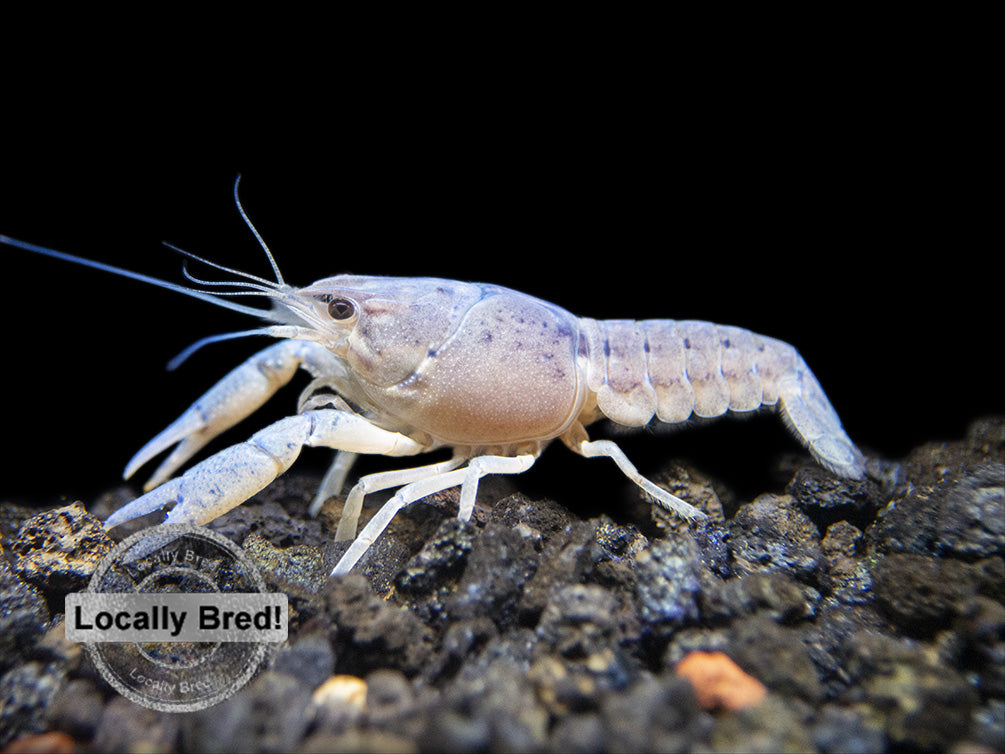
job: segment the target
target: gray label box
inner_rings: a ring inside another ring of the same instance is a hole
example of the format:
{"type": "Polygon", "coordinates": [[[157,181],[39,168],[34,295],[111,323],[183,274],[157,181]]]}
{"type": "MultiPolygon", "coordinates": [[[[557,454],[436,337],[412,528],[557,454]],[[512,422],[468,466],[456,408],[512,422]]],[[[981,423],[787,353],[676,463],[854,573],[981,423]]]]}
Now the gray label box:
{"type": "Polygon", "coordinates": [[[67,594],[65,605],[65,632],[67,640],[84,643],[107,642],[131,643],[160,642],[279,642],[287,640],[289,612],[287,595],[280,593],[101,593],[84,592],[67,594]]]}

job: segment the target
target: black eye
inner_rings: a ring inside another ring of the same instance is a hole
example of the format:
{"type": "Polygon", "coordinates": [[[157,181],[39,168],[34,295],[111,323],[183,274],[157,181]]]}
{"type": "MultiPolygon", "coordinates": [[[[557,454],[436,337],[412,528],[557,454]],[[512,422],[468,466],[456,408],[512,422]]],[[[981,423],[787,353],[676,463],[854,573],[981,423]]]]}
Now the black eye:
{"type": "Polygon", "coordinates": [[[343,320],[351,318],[355,313],[355,305],[351,300],[339,297],[335,297],[328,302],[327,309],[329,315],[336,320],[343,320]]]}

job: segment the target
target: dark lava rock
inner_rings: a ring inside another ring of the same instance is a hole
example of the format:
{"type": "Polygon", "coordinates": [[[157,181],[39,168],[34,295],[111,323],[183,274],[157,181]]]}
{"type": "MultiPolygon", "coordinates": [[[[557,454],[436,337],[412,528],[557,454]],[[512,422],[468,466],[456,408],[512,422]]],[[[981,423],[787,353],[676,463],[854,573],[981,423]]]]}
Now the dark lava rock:
{"type": "Polygon", "coordinates": [[[366,678],[366,712],[369,723],[379,728],[399,723],[413,708],[416,702],[414,689],[404,674],[396,670],[382,669],[368,674],[366,678]]]}
{"type": "Polygon", "coordinates": [[[729,639],[728,628],[689,627],[675,633],[661,660],[660,668],[666,670],[675,668],[678,663],[691,652],[695,651],[706,652],[727,652],[729,639]]]}
{"type": "Polygon", "coordinates": [[[299,680],[307,688],[314,689],[320,686],[335,672],[335,655],[327,635],[319,631],[313,632],[302,632],[284,646],[275,651],[270,659],[269,670],[278,673],[284,673],[299,680]]]}
{"type": "Polygon", "coordinates": [[[433,751],[474,751],[478,750],[524,752],[537,752],[543,750],[547,742],[549,717],[547,710],[539,700],[532,681],[524,668],[499,657],[489,661],[478,674],[462,675],[444,692],[441,702],[434,707],[429,724],[419,742],[421,749],[433,751]]]}
{"type": "MultiPolygon", "coordinates": [[[[719,484],[690,464],[680,461],[672,461],[654,476],[653,480],[672,494],[688,502],[706,515],[710,521],[720,523],[724,521],[724,508],[734,509],[735,496],[724,486],[719,484]]],[[[661,534],[679,533],[686,532],[689,527],[689,522],[658,505],[650,505],[649,516],[656,524],[661,534]]]]}
{"type": "Polygon", "coordinates": [[[811,734],[814,746],[822,754],[870,754],[885,750],[885,736],[882,730],[869,723],[860,711],[835,704],[826,704],[815,716],[811,734]]]}
{"type": "Polygon", "coordinates": [[[294,632],[300,625],[314,617],[320,611],[317,595],[326,585],[333,565],[324,548],[314,545],[296,545],[284,548],[277,547],[258,533],[252,533],[246,538],[243,545],[245,551],[262,576],[268,591],[280,591],[287,594],[289,609],[289,628],[294,632]]]}
{"type": "Polygon", "coordinates": [[[884,553],[905,553],[947,555],[968,560],[1005,555],[1005,464],[987,463],[976,467],[971,474],[959,479],[943,479],[933,486],[916,489],[905,497],[889,504],[869,531],[869,537],[877,551],[884,553]]]}
{"type": "Polygon", "coordinates": [[[304,736],[311,721],[311,690],[299,680],[287,674],[265,671],[238,693],[214,707],[174,717],[180,721],[185,749],[191,751],[210,752],[282,752],[293,751],[304,736]]]}
{"type": "Polygon", "coordinates": [[[843,700],[862,710],[869,725],[883,730],[892,745],[922,751],[945,750],[964,737],[971,725],[971,717],[978,700],[977,693],[962,675],[941,663],[932,662],[923,649],[909,642],[872,632],[858,632],[848,644],[845,668],[855,681],[844,694],[843,700]]]}
{"type": "Polygon", "coordinates": [[[304,594],[312,594],[318,592],[327,582],[330,571],[325,560],[323,548],[313,545],[299,545],[282,548],[276,547],[259,534],[251,534],[244,540],[243,547],[251,560],[278,588],[291,589],[304,594]]]}
{"type": "Polygon", "coordinates": [[[393,605],[374,594],[365,578],[355,573],[344,577],[333,579],[321,596],[334,633],[332,638],[336,659],[336,672],[360,676],[379,668],[391,668],[400,670],[410,677],[418,674],[430,658],[432,647],[432,632],[409,610],[393,605]]]}
{"type": "Polygon", "coordinates": [[[638,553],[635,559],[635,589],[641,621],[656,638],[667,638],[676,629],[695,621],[699,614],[697,598],[701,588],[702,568],[698,545],[689,533],[670,534],[666,539],[654,540],[648,549],[638,553]]]}
{"type": "Polygon", "coordinates": [[[10,668],[0,679],[0,746],[17,737],[29,734],[40,733],[48,728],[49,722],[48,715],[57,697],[71,675],[81,668],[82,645],[66,641],[62,620],[54,620],[46,631],[38,636],[36,641],[27,653],[25,661],[10,668]]]}
{"type": "Polygon", "coordinates": [[[84,679],[75,679],[69,681],[55,696],[51,705],[46,712],[48,724],[52,729],[64,731],[80,741],[90,741],[94,736],[105,707],[104,695],[91,680],[84,679]]]}
{"type": "Polygon", "coordinates": [[[838,519],[869,522],[884,502],[880,486],[874,481],[867,478],[859,481],[843,479],[826,470],[816,466],[804,466],[797,471],[786,488],[786,492],[792,499],[794,505],[811,517],[825,525],[838,519]]]}
{"type": "Polygon", "coordinates": [[[700,549],[702,565],[711,572],[720,577],[727,578],[733,575],[729,547],[729,527],[723,523],[709,519],[703,519],[693,524],[693,532],[700,549]]]}
{"type": "Polygon", "coordinates": [[[614,596],[597,586],[576,584],[562,587],[555,591],[544,612],[537,628],[537,636],[553,648],[563,657],[577,659],[586,658],[615,644],[617,625],[616,616],[617,606],[614,596]]]}
{"type": "Polygon", "coordinates": [[[811,618],[816,612],[816,606],[821,597],[820,593],[811,587],[801,584],[783,572],[760,572],[747,574],[738,578],[724,581],[711,576],[703,576],[699,599],[700,610],[703,621],[711,623],[726,623],[738,617],[761,613],[780,623],[793,623],[811,618]]]}
{"type": "Polygon", "coordinates": [[[477,618],[450,624],[443,632],[439,653],[425,670],[425,675],[432,679],[442,679],[454,676],[469,658],[478,655],[491,639],[498,638],[498,631],[494,622],[486,615],[477,618]]]}
{"type": "Polygon", "coordinates": [[[396,592],[404,599],[418,605],[434,600],[441,609],[427,617],[440,619],[442,616],[442,597],[452,589],[463,575],[468,556],[477,538],[478,528],[473,524],[454,517],[443,522],[433,537],[426,541],[421,549],[396,576],[394,584],[396,592]]]}
{"type": "Polygon", "coordinates": [[[781,626],[765,616],[758,615],[734,624],[728,635],[728,646],[726,653],[746,672],[760,681],[770,690],[787,697],[795,697],[811,703],[819,702],[825,696],[816,668],[798,630],[781,626]]]}
{"type": "Polygon", "coordinates": [[[49,612],[43,596],[33,587],[25,583],[14,574],[6,562],[0,560],[0,673],[5,671],[18,660],[26,657],[28,652],[38,639],[49,621],[49,612]]]}
{"type": "Polygon", "coordinates": [[[421,739],[425,733],[431,712],[440,704],[440,691],[413,683],[399,671],[385,669],[371,673],[366,678],[365,726],[412,743],[421,739]]]}
{"type": "Polygon", "coordinates": [[[603,740],[605,729],[605,725],[599,714],[595,712],[572,712],[561,717],[551,730],[549,750],[557,752],[566,752],[570,754],[588,754],[599,750],[598,742],[603,740]]]}
{"type": "Polygon", "coordinates": [[[49,625],[48,629],[40,637],[31,652],[31,658],[39,660],[69,673],[74,673],[81,667],[84,650],[82,645],[77,642],[72,642],[66,639],[63,616],[59,615],[49,625]]]}
{"type": "Polygon", "coordinates": [[[934,546],[937,553],[965,559],[983,558],[1005,555],[1005,464],[989,464],[977,468],[973,473],[959,480],[953,487],[946,489],[940,497],[934,546]]]}
{"type": "Polygon", "coordinates": [[[455,625],[486,617],[499,622],[499,628],[504,629],[515,623],[518,617],[516,605],[528,580],[537,568],[539,536],[536,530],[524,525],[512,526],[491,520],[481,532],[473,524],[450,518],[442,524],[436,534],[395,578],[396,595],[410,605],[425,621],[437,626],[449,624],[455,625]]]}
{"type": "Polygon", "coordinates": [[[1005,750],[1005,701],[998,699],[991,699],[984,707],[976,709],[972,717],[973,722],[968,739],[980,746],[986,747],[988,751],[994,752],[1005,750]]]}
{"type": "Polygon", "coordinates": [[[292,507],[285,504],[287,498],[299,499],[304,495],[292,489],[289,478],[280,477],[269,487],[267,500],[262,494],[235,508],[210,523],[208,527],[241,544],[250,534],[256,534],[280,549],[300,545],[325,545],[329,539],[318,519],[292,515],[292,507]]]}
{"type": "Polygon", "coordinates": [[[890,630],[890,623],[877,613],[871,604],[846,604],[830,598],[821,602],[815,620],[799,626],[803,643],[817,670],[817,674],[825,690],[825,698],[831,699],[838,696],[851,684],[857,682],[849,673],[847,667],[848,647],[853,644],[857,635],[864,632],[882,633],[890,630]]]}
{"type": "Polygon", "coordinates": [[[89,514],[79,502],[68,506],[51,510],[28,519],[9,546],[16,558],[13,569],[24,580],[40,588],[49,600],[56,600],[58,604],[49,603],[54,611],[62,612],[62,598],[67,592],[83,590],[97,566],[113,547],[113,542],[105,533],[101,522],[89,514]]]}
{"type": "Polygon", "coordinates": [[[821,543],[824,553],[833,561],[842,558],[851,558],[856,554],[863,535],[863,531],[846,521],[840,521],[828,527],[821,543]]]}
{"type": "Polygon", "coordinates": [[[503,635],[495,634],[485,643],[484,647],[468,656],[467,661],[458,673],[457,678],[474,681],[481,677],[495,664],[501,664],[528,671],[535,658],[538,643],[534,632],[525,628],[517,628],[503,635]]]}
{"type": "Polygon", "coordinates": [[[531,527],[545,537],[562,530],[578,520],[567,508],[551,500],[532,500],[521,494],[514,494],[502,500],[492,508],[490,520],[514,528],[520,524],[531,527]]]}
{"type": "Polygon", "coordinates": [[[686,680],[670,673],[656,678],[644,678],[621,694],[606,694],[601,701],[601,718],[603,722],[603,741],[595,741],[595,747],[612,752],[683,751],[699,748],[698,744],[706,741],[712,725],[710,717],[700,709],[692,685],[686,680]]]}
{"type": "Polygon", "coordinates": [[[873,600],[873,584],[868,562],[861,553],[864,536],[862,531],[846,521],[840,521],[829,526],[821,543],[822,548],[828,560],[831,598],[845,604],[870,604],[873,600]]]}
{"type": "MultiPolygon", "coordinates": [[[[396,576],[414,554],[417,548],[416,544],[424,542],[425,538],[402,538],[400,530],[395,528],[394,521],[385,534],[377,539],[363,556],[354,571],[364,574],[375,593],[384,596],[388,595],[392,590],[396,576]]],[[[348,549],[349,542],[337,542],[332,544],[333,557],[327,557],[328,562],[333,566],[343,552],[342,548],[348,549]]]]}
{"type": "Polygon", "coordinates": [[[23,524],[30,518],[39,514],[39,509],[7,502],[0,504],[0,554],[4,554],[2,548],[10,546],[10,542],[15,539],[23,524]]]}
{"type": "Polygon", "coordinates": [[[811,734],[797,708],[788,700],[769,694],[763,701],[756,705],[738,711],[721,719],[711,733],[711,750],[720,751],[772,754],[783,752],[801,753],[813,750],[811,734]]]}
{"type": "Polygon", "coordinates": [[[593,537],[596,544],[603,548],[609,558],[617,560],[626,559],[634,559],[637,555],[648,547],[650,541],[633,525],[619,525],[605,515],[599,518],[593,537]]]}
{"type": "Polygon", "coordinates": [[[970,598],[974,597],[980,588],[981,572],[977,567],[960,561],[910,554],[899,554],[882,557],[871,570],[877,610],[911,636],[930,637],[937,631],[950,625],[970,598]]]}
{"type": "Polygon", "coordinates": [[[537,695],[546,708],[550,716],[561,717],[572,712],[585,712],[597,709],[601,689],[623,689],[627,684],[628,674],[609,649],[604,649],[600,654],[592,655],[586,660],[578,659],[569,660],[559,659],[551,654],[543,654],[534,661],[528,672],[528,676],[534,683],[537,695]]]}
{"type": "Polygon", "coordinates": [[[976,688],[985,696],[1005,700],[1005,607],[1000,602],[978,595],[963,606],[954,625],[954,631],[945,633],[940,649],[940,657],[949,664],[977,678],[976,688]]]}
{"type": "MultiPolygon", "coordinates": [[[[518,623],[523,626],[535,626],[548,603],[552,591],[565,585],[583,582],[594,567],[598,558],[605,559],[606,551],[598,553],[591,550],[591,544],[596,542],[597,524],[593,522],[576,522],[565,529],[554,533],[536,558],[537,568],[525,586],[519,606],[518,623]]],[[[613,537],[619,546],[625,543],[619,534],[613,537]]]]}
{"type": "Polygon", "coordinates": [[[826,559],[820,544],[820,534],[815,524],[792,504],[792,497],[766,494],[739,509],[735,517],[729,524],[730,533],[729,544],[734,572],[740,575],[761,571],[784,570],[802,582],[818,587],[826,581],[826,559]]]}
{"type": "MultiPolygon", "coordinates": [[[[350,576],[328,579],[325,574],[347,544],[331,542],[340,499],[331,499],[318,519],[305,518],[317,478],[291,473],[215,524],[251,551],[270,589],[284,591],[294,607],[289,637],[251,683],[217,706],[182,716],[144,710],[114,694],[76,645],[66,642],[55,596],[68,587],[58,569],[40,570],[37,584],[13,569],[0,573],[0,740],[66,730],[82,751],[677,751],[962,751],[972,744],[998,750],[1005,719],[1005,561],[999,521],[1005,422],[977,423],[964,440],[921,447],[901,462],[896,480],[879,485],[870,460],[872,481],[849,483],[806,465],[804,455],[773,482],[789,494],[765,494],[740,507],[736,491],[684,467],[671,470],[663,481],[734,517],[686,525],[646,511],[585,519],[575,511],[596,509],[601,501],[585,499],[583,510],[506,491],[480,496],[471,522],[457,521],[457,490],[446,491],[403,509],[350,576]],[[722,651],[771,691],[751,709],[711,714],[700,709],[691,685],[671,669],[692,650],[722,651]]],[[[26,512],[0,503],[0,524],[11,566],[14,519],[40,538],[27,553],[58,552],[44,540],[56,528],[72,529],[57,511],[44,526],[28,525],[26,512]]],[[[118,488],[97,505],[111,510],[128,494],[118,488]]],[[[387,499],[377,492],[364,508],[364,519],[387,499]]]]}
{"type": "Polygon", "coordinates": [[[46,730],[46,717],[47,711],[65,681],[65,670],[57,663],[47,663],[34,660],[9,669],[0,679],[0,746],[4,746],[16,738],[29,734],[40,733],[46,730]]]}
{"type": "Polygon", "coordinates": [[[452,597],[447,601],[446,610],[450,620],[471,620],[480,616],[489,616],[503,631],[517,623],[517,605],[522,595],[523,588],[537,568],[537,554],[531,533],[491,521],[479,535],[478,544],[469,557],[462,576],[452,597]]]}
{"type": "Polygon", "coordinates": [[[926,443],[912,450],[902,462],[902,477],[915,487],[930,487],[947,480],[952,481],[969,475],[974,468],[990,462],[1000,464],[1005,462],[1005,416],[980,418],[969,426],[963,439],[958,441],[926,443]]]}
{"type": "Polygon", "coordinates": [[[637,575],[634,568],[636,556],[649,546],[649,540],[633,525],[618,525],[605,516],[601,516],[592,537],[586,543],[584,553],[589,557],[578,561],[583,570],[580,579],[601,585],[619,594],[634,594],[637,575]]]}

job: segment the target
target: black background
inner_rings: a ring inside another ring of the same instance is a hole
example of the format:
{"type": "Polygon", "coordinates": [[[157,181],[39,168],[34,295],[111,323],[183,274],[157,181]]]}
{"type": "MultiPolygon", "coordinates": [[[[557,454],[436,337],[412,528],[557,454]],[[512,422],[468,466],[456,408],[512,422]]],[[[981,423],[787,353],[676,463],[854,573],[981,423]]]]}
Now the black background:
{"type": "MultiPolygon", "coordinates": [[[[922,441],[958,438],[973,418],[1001,410],[1001,249],[984,235],[991,207],[980,112],[947,81],[864,79],[834,69],[782,80],[734,71],[714,82],[673,79],[663,87],[586,77],[573,86],[556,76],[525,92],[498,77],[484,87],[426,91],[418,81],[399,81],[397,94],[364,107],[347,95],[302,110],[271,108],[268,100],[212,122],[198,104],[178,96],[168,108],[120,118],[68,108],[56,119],[21,121],[0,177],[0,233],[181,283],[181,260],[159,243],[165,240],[217,261],[269,277],[265,257],[235,211],[231,191],[240,172],[242,202],[292,284],[344,272],[491,281],[517,288],[589,317],[704,319],[740,326],[794,343],[820,380],[853,439],[872,452],[894,458],[922,441]],[[275,128],[261,117],[272,110],[284,123],[275,128]]],[[[176,294],[2,246],[5,405],[3,498],[36,502],[90,495],[113,484],[132,453],[265,340],[237,341],[205,348],[174,373],[165,372],[166,361],[199,337],[252,326],[246,318],[176,294]]],[[[648,471],[666,457],[684,455],[738,481],[774,450],[797,448],[773,416],[624,441],[648,471]]],[[[604,463],[576,459],[557,447],[545,455],[527,484],[551,495],[574,478],[598,486],[620,476],[604,463]]],[[[280,393],[268,409],[226,436],[231,443],[295,408],[296,388],[280,393]]],[[[304,462],[320,471],[328,456],[311,452],[304,462]]]]}

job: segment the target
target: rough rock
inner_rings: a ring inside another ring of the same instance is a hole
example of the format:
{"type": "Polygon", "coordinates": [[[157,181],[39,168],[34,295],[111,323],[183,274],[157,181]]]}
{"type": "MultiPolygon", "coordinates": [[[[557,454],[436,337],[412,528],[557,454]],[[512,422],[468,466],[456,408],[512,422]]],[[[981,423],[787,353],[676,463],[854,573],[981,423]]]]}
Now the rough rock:
{"type": "Polygon", "coordinates": [[[969,560],[1005,555],[1005,465],[998,463],[986,463],[978,466],[964,478],[945,478],[931,486],[916,488],[901,499],[895,499],[882,512],[869,532],[870,539],[878,552],[944,555],[969,560]]]}
{"type": "Polygon", "coordinates": [[[792,497],[766,494],[741,507],[729,525],[730,533],[729,546],[735,572],[740,575],[760,571],[785,570],[798,580],[813,586],[819,586],[826,581],[826,561],[820,542],[820,534],[816,525],[792,504],[792,497]]]}
{"type": "Polygon", "coordinates": [[[389,603],[374,594],[363,576],[352,574],[333,580],[321,597],[332,629],[337,672],[361,676],[380,668],[395,668],[410,676],[416,675],[429,659],[432,649],[432,633],[412,612],[389,603]]]}
{"type": "Polygon", "coordinates": [[[961,561],[909,554],[895,554],[878,560],[871,570],[877,609],[909,635],[929,637],[951,624],[969,600],[978,594],[981,578],[979,569],[961,561]]]}
{"type": "Polygon", "coordinates": [[[0,674],[19,660],[27,656],[28,652],[38,639],[49,621],[49,611],[45,600],[38,590],[22,581],[10,568],[6,562],[0,561],[0,674]]]}
{"type": "Polygon", "coordinates": [[[15,558],[13,568],[20,578],[42,590],[51,601],[56,601],[51,606],[54,611],[62,613],[62,598],[67,592],[83,590],[97,566],[113,547],[113,541],[105,534],[102,523],[88,513],[79,502],[39,514],[25,521],[17,535],[10,543],[10,549],[15,558]]]}
{"type": "MultiPolygon", "coordinates": [[[[119,697],[63,633],[60,598],[108,542],[87,538],[89,518],[79,506],[45,513],[0,503],[0,527],[8,570],[0,563],[0,744],[73,746],[82,751],[602,751],[935,751],[998,750],[1005,721],[1005,559],[1001,526],[1005,422],[991,418],[974,424],[963,439],[927,444],[896,460],[869,458],[869,479],[851,483],[810,465],[805,453],[774,457],[765,487],[738,494],[722,481],[680,464],[667,464],[661,482],[705,502],[714,519],[688,524],[670,520],[643,500],[626,508],[581,491],[559,502],[512,493],[480,494],[471,522],[458,522],[456,489],[432,496],[402,510],[351,575],[328,580],[327,573],[347,544],[332,542],[341,498],[331,498],[316,520],[305,515],[318,477],[291,473],[213,525],[243,545],[257,562],[270,589],[286,592],[293,607],[289,637],[248,685],[215,707],[182,716],[143,709],[119,697]],[[693,652],[722,652],[768,693],[758,704],[731,712],[702,710],[691,684],[675,674],[676,663],[693,652]],[[35,565],[14,570],[22,555],[35,565]]],[[[107,513],[135,492],[114,486],[87,508],[107,513]]],[[[378,494],[364,506],[364,520],[385,500],[378,494]]]]}

